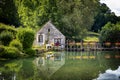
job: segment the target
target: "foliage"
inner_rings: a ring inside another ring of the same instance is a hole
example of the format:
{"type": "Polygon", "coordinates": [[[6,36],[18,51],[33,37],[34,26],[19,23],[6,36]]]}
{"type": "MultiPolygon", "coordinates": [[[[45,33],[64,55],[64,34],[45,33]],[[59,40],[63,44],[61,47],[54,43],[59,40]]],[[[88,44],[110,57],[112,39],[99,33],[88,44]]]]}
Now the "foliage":
{"type": "Polygon", "coordinates": [[[0,36],[0,40],[2,44],[6,46],[7,45],[9,45],[10,41],[12,41],[14,37],[13,38],[13,33],[8,31],[5,31],[1,32],[0,36]]]}
{"type": "Polygon", "coordinates": [[[10,47],[14,47],[21,51],[22,51],[23,48],[22,45],[19,40],[14,40],[10,42],[10,47]]]}
{"type": "Polygon", "coordinates": [[[0,58],[2,55],[3,50],[4,52],[4,46],[2,45],[0,45],[0,58]]]}
{"type": "Polygon", "coordinates": [[[34,39],[34,33],[32,29],[28,28],[20,28],[18,31],[17,35],[17,39],[20,40],[20,41],[22,44],[24,50],[32,47],[32,46],[34,39]]]}
{"type": "Polygon", "coordinates": [[[1,53],[0,57],[5,58],[17,58],[20,54],[20,52],[17,48],[13,47],[3,47],[4,49],[1,53]]]}
{"type": "Polygon", "coordinates": [[[37,28],[38,26],[42,26],[44,24],[48,21],[51,20],[58,29],[68,38],[77,39],[77,40],[83,38],[84,35],[88,29],[91,29],[91,25],[92,27],[94,20],[95,15],[96,17],[96,6],[99,5],[99,1],[97,0],[88,1],[84,0],[72,0],[68,1],[62,0],[31,0],[33,1],[27,0],[13,0],[17,9],[17,12],[19,16],[21,25],[25,27],[29,26],[29,27],[33,28],[37,28]]]}
{"type": "Polygon", "coordinates": [[[103,3],[97,6],[98,8],[98,12],[96,13],[98,13],[96,17],[95,18],[94,24],[93,25],[91,29],[92,31],[99,32],[97,31],[101,30],[102,27],[109,22],[114,23],[114,24],[119,21],[119,18],[114,14],[116,13],[112,12],[111,11],[107,6],[107,5],[103,3]]]}
{"type": "Polygon", "coordinates": [[[62,31],[62,32],[67,38],[71,38],[77,40],[79,40],[84,37],[84,36],[87,31],[88,30],[90,29],[92,24],[93,24],[95,15],[96,15],[96,9],[95,5],[96,6],[100,3],[96,0],[92,1],[80,0],[71,0],[67,1],[63,0],[59,0],[58,7],[59,5],[59,10],[62,14],[63,15],[62,18],[63,27],[58,28],[62,31]]]}
{"type": "Polygon", "coordinates": [[[15,26],[4,25],[6,24],[0,23],[0,33],[3,31],[7,30],[8,31],[15,33],[17,32],[15,28],[13,27],[15,26]]]}
{"type": "Polygon", "coordinates": [[[49,20],[52,20],[55,24],[59,24],[58,23],[60,19],[58,11],[56,4],[56,0],[31,0],[33,1],[27,0],[14,0],[16,6],[18,10],[18,14],[20,18],[20,21],[21,25],[26,27],[29,26],[33,28],[37,28],[37,27],[42,25],[49,20]]]}
{"type": "Polygon", "coordinates": [[[36,52],[34,49],[30,48],[29,48],[25,50],[25,53],[31,56],[33,56],[37,53],[36,52]]]}
{"type": "Polygon", "coordinates": [[[15,5],[14,0],[0,0],[0,22],[11,25],[18,26],[20,25],[19,20],[18,12],[17,11],[17,7],[15,5]]]}
{"type": "Polygon", "coordinates": [[[120,36],[119,38],[120,32],[120,23],[114,24],[113,24],[109,22],[109,23],[106,24],[102,29],[100,33],[101,34],[100,37],[100,41],[101,43],[108,42],[115,43],[116,42],[120,42],[120,36]]]}
{"type": "Polygon", "coordinates": [[[36,29],[41,29],[39,28],[47,22],[47,21],[51,20],[56,27],[66,36],[66,38],[77,40],[79,40],[83,39],[89,29],[96,32],[100,30],[102,26],[103,26],[109,21],[113,23],[115,23],[120,20],[120,18],[119,18],[112,12],[110,10],[105,4],[102,4],[98,1],[100,0],[1,0],[0,3],[0,22],[11,25],[18,26],[28,27],[36,29]],[[91,28],[92,26],[92,30],[91,28]]]}

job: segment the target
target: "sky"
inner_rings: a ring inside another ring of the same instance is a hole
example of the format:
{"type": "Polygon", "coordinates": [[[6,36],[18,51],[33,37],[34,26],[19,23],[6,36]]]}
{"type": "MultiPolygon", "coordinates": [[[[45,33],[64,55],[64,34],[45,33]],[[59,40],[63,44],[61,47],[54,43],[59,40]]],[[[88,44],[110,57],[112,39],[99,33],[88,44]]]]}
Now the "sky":
{"type": "Polygon", "coordinates": [[[114,12],[117,16],[120,16],[120,0],[100,0],[101,3],[105,3],[110,9],[113,13],[114,12]]]}

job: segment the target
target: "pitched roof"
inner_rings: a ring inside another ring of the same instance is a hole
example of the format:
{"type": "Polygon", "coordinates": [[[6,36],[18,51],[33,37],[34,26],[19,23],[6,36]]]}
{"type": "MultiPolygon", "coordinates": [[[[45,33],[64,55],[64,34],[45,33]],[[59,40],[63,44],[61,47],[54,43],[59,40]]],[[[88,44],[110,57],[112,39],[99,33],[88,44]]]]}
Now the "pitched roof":
{"type": "Polygon", "coordinates": [[[38,33],[42,33],[43,32],[45,28],[49,28],[52,27],[54,29],[60,34],[64,36],[52,23],[53,22],[49,21],[38,31],[38,33]]]}

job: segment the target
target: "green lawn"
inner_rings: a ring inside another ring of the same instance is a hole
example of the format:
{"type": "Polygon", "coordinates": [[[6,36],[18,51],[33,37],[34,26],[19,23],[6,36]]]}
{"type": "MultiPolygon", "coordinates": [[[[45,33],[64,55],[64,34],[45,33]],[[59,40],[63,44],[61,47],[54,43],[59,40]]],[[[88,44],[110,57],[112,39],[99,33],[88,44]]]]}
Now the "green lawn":
{"type": "Polygon", "coordinates": [[[92,41],[93,42],[99,42],[99,35],[101,34],[93,32],[88,32],[87,36],[83,39],[83,41],[88,42],[92,41]]]}

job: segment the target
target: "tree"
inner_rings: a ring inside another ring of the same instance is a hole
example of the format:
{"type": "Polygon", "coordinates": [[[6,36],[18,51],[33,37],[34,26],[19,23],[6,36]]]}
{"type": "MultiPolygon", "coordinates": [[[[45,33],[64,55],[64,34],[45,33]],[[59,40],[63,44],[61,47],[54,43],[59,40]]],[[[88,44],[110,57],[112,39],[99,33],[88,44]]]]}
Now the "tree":
{"type": "Polygon", "coordinates": [[[112,24],[116,24],[116,22],[120,20],[118,18],[113,11],[112,13],[111,11],[107,6],[106,4],[102,3],[97,7],[98,9],[98,13],[96,17],[95,18],[94,24],[93,25],[91,29],[92,31],[99,32],[97,31],[101,30],[102,27],[109,22],[114,23],[112,24]]]}
{"type": "Polygon", "coordinates": [[[33,1],[27,0],[15,0],[15,3],[18,9],[18,11],[20,19],[21,24],[25,27],[29,26],[33,28],[40,28],[37,26],[42,26],[44,24],[48,21],[50,20],[52,21],[54,25],[56,25],[59,30],[68,38],[77,39],[82,39],[82,38],[87,30],[91,29],[91,25],[92,27],[94,20],[95,15],[96,17],[96,6],[99,5],[99,1],[97,0],[88,1],[84,0],[65,0],[32,0],[33,1]]]}
{"type": "Polygon", "coordinates": [[[1,0],[0,3],[0,22],[11,25],[17,26],[18,27],[20,25],[19,18],[18,14],[17,9],[13,0],[1,0]]]}
{"type": "Polygon", "coordinates": [[[120,42],[120,36],[119,38],[120,32],[120,23],[114,24],[113,24],[109,22],[102,28],[102,29],[100,33],[101,34],[100,37],[100,42],[102,43],[106,42],[110,42],[113,43],[112,45],[115,45],[113,44],[117,42],[120,42]]]}
{"type": "Polygon", "coordinates": [[[27,0],[15,0],[15,4],[18,4],[15,6],[17,6],[20,19],[20,21],[22,25],[22,26],[26,27],[30,26],[28,27],[37,28],[39,27],[37,26],[42,26],[44,24],[48,21],[51,20],[54,24],[59,25],[59,23],[58,23],[60,16],[59,18],[58,8],[57,10],[56,0],[31,0],[33,1],[27,0]]]}
{"type": "Polygon", "coordinates": [[[64,33],[67,38],[77,39],[81,40],[79,39],[83,39],[81,38],[84,37],[84,33],[85,34],[87,30],[91,29],[91,27],[94,21],[94,18],[96,14],[96,7],[99,3],[99,1],[97,0],[88,1],[84,0],[65,0],[67,1],[63,0],[57,0],[60,2],[58,3],[57,3],[60,13],[63,15],[61,20],[62,20],[61,22],[63,23],[62,27],[59,27],[60,30],[64,33]]]}

